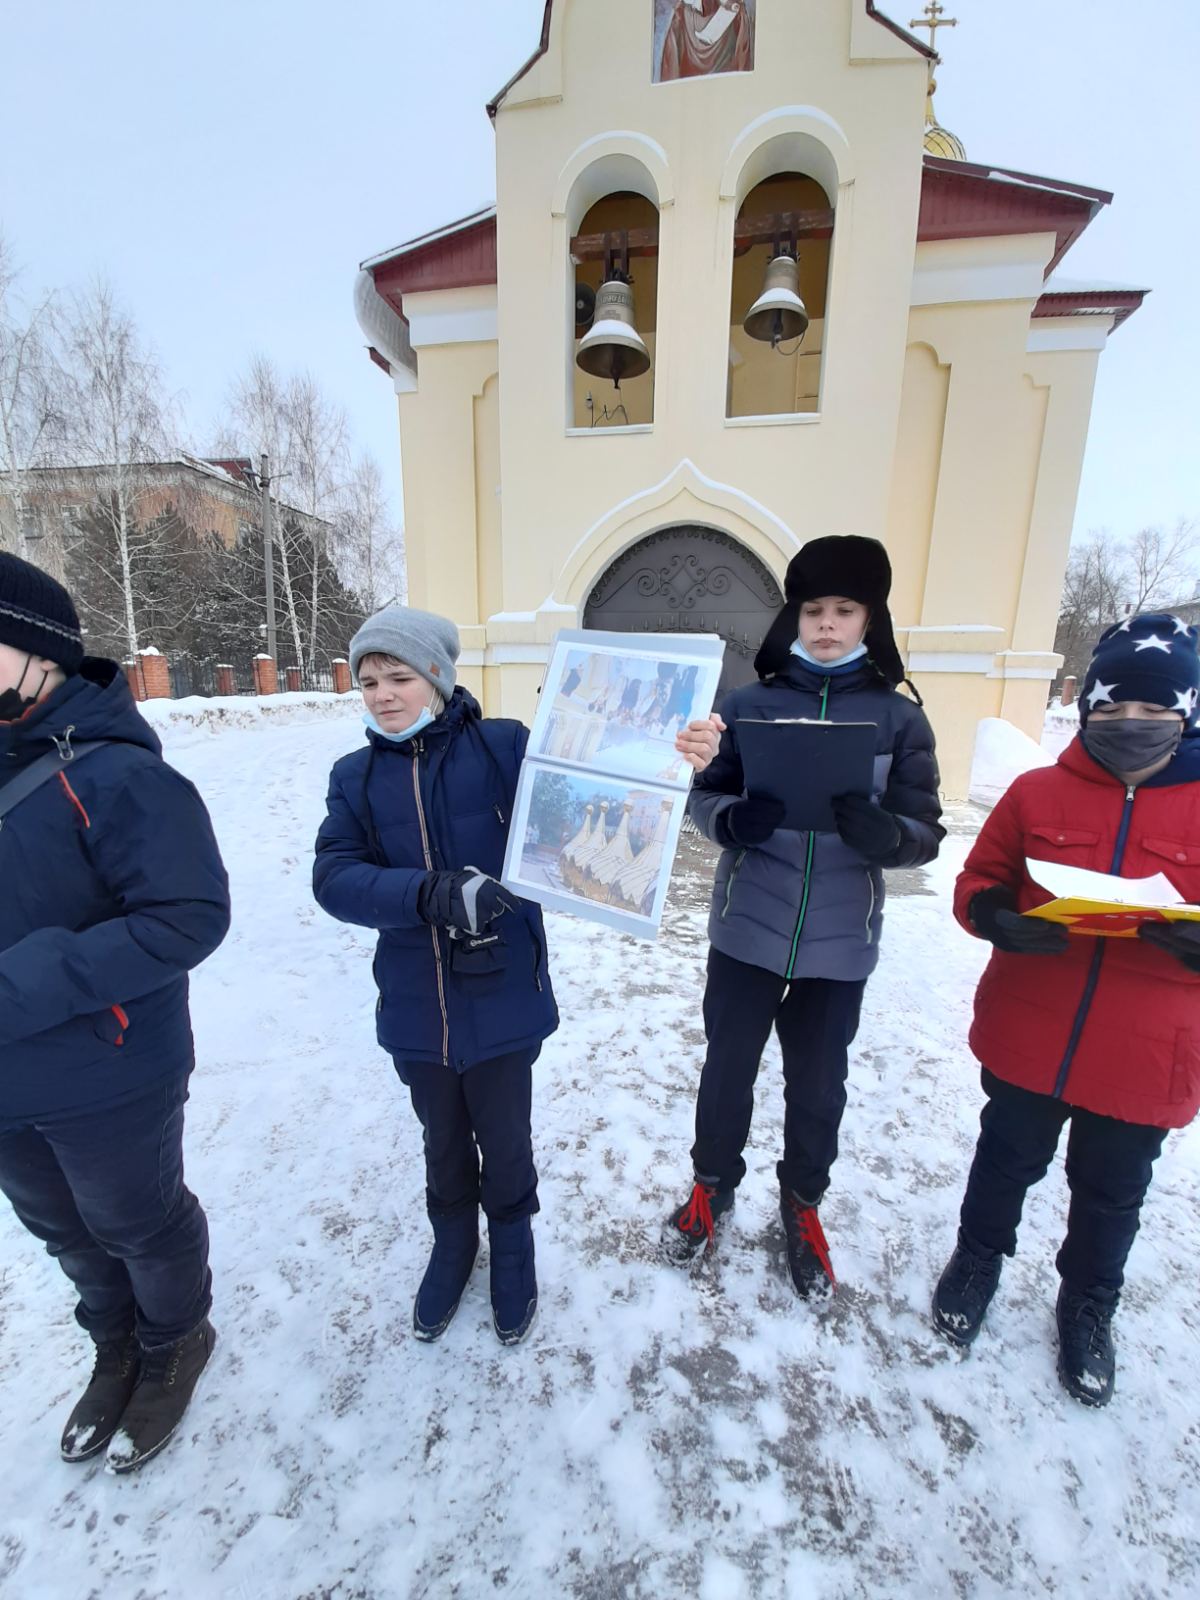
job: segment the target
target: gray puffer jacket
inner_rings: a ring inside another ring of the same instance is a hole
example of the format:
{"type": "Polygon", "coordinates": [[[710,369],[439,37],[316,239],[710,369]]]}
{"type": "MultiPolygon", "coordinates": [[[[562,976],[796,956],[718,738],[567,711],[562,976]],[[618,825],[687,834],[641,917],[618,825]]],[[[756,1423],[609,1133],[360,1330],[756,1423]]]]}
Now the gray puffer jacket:
{"type": "Polygon", "coordinates": [[[793,978],[865,979],[877,965],[884,899],[883,873],[833,833],[805,833],[781,828],[759,847],[733,845],[723,816],[746,792],[737,735],[737,719],[824,718],[840,722],[874,722],[878,725],[873,797],[899,819],[902,843],[882,867],[915,867],[934,860],[945,831],[940,822],[939,781],[932,730],[921,708],[896,690],[865,660],[840,674],[825,674],[795,658],[774,678],[732,691],[720,708],[727,727],[716,760],[695,781],[687,808],[692,819],[712,841],[725,847],[717,869],[709,927],[711,945],[733,958],[793,978]]]}

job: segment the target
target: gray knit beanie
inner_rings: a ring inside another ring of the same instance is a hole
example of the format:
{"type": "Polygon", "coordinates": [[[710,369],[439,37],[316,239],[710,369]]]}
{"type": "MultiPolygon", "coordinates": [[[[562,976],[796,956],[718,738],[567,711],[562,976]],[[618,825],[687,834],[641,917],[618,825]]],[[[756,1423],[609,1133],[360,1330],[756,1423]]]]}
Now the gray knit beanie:
{"type": "Polygon", "coordinates": [[[352,639],[349,647],[350,665],[356,680],[363,657],[374,654],[390,656],[405,663],[422,676],[448,700],[454,692],[456,681],[456,663],[461,649],[457,627],[447,618],[408,607],[393,605],[368,618],[352,639]]]}

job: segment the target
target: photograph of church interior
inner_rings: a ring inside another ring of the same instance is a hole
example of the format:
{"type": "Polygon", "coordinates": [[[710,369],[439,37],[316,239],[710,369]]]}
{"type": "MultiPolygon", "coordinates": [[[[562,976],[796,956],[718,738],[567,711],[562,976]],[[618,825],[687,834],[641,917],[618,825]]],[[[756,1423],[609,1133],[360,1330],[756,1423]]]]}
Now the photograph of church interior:
{"type": "Polygon", "coordinates": [[[530,718],[558,628],[717,633],[727,644],[722,689],[748,680],[789,560],[807,539],[836,532],[878,536],[890,551],[897,640],[937,733],[946,797],[965,797],[978,720],[1001,715],[1036,739],[1058,659],[1052,646],[1099,359],[1112,332],[1140,305],[1144,292],[1063,278],[1064,257],[1111,195],[1075,182],[976,163],[933,115],[934,68],[948,18],[937,0],[905,27],[867,0],[547,0],[539,47],[488,107],[496,146],[496,204],[364,261],[355,302],[372,359],[390,376],[398,398],[411,604],[453,616],[463,633],[463,679],[491,714],[530,718]]]}

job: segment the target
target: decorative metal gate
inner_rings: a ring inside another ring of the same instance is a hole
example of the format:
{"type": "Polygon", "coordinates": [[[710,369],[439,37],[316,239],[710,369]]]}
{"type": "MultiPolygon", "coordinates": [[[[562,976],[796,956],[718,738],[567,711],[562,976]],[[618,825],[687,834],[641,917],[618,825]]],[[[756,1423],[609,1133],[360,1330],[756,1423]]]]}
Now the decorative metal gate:
{"type": "Polygon", "coordinates": [[[717,633],[727,642],[718,696],[754,678],[753,660],[768,628],[783,603],[782,592],[768,568],[736,539],[715,529],[684,524],[655,532],[628,549],[609,566],[594,588],[584,609],[584,627],[623,632],[678,632],[717,633]]]}

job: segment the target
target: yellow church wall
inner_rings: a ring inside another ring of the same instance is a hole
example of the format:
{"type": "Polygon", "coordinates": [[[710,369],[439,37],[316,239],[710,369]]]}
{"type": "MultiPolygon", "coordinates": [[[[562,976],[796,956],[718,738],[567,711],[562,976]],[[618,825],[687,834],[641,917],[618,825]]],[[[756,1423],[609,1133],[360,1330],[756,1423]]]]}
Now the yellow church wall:
{"type": "MultiPolygon", "coordinates": [[[[409,593],[413,605],[453,617],[460,625],[480,622],[480,575],[483,570],[488,596],[497,593],[499,520],[491,527],[492,541],[478,548],[479,501],[488,495],[476,463],[476,403],[498,370],[497,346],[493,343],[449,343],[419,350],[420,374],[418,391],[399,396],[409,593]]],[[[483,472],[498,484],[498,447],[492,446],[495,459],[483,472]]],[[[484,406],[481,421],[486,425],[489,409],[499,410],[494,399],[484,406]]]]}
{"type": "Polygon", "coordinates": [[[640,0],[615,0],[604,8],[559,0],[550,55],[501,107],[497,117],[502,461],[504,488],[504,610],[533,611],[557,587],[551,552],[572,545],[616,505],[635,498],[688,460],[714,482],[744,489],[793,535],[776,544],[771,565],[780,573],[788,545],[819,532],[883,529],[903,360],[921,159],[925,69],[917,54],[883,67],[852,67],[847,60],[850,0],[812,12],[773,4],[760,7],[755,72],[663,85],[651,83],[651,6],[640,0]],[[806,171],[821,182],[837,210],[824,335],[821,414],[726,421],[734,222],[745,194],[773,169],[806,171]],[[577,386],[567,364],[568,241],[605,185],[627,189],[638,183],[661,201],[654,426],[634,435],[610,428],[577,434],[567,427],[567,398],[577,386]],[[545,97],[557,72],[562,99],[545,97]]]}

